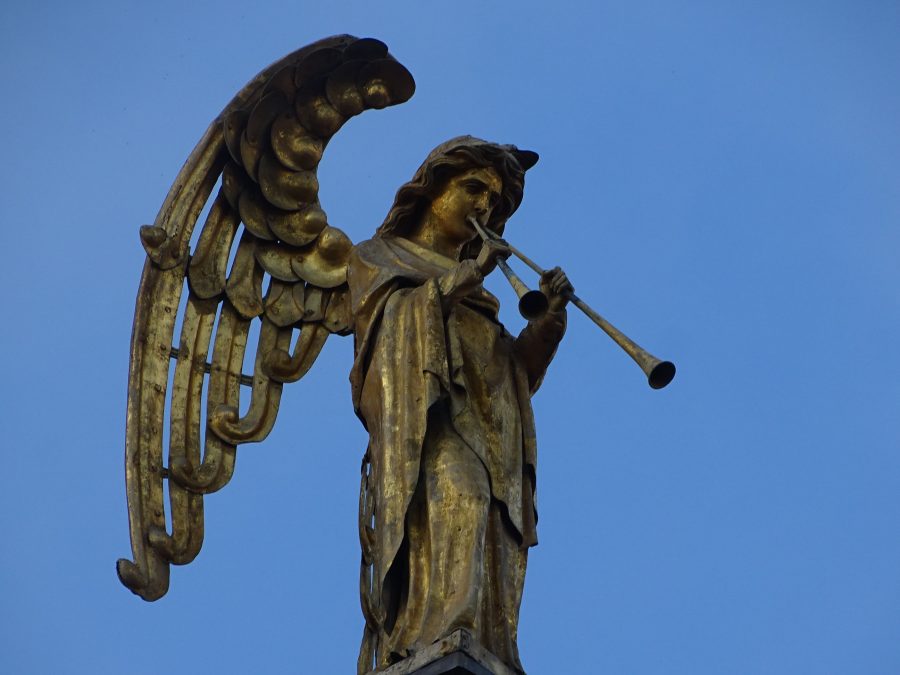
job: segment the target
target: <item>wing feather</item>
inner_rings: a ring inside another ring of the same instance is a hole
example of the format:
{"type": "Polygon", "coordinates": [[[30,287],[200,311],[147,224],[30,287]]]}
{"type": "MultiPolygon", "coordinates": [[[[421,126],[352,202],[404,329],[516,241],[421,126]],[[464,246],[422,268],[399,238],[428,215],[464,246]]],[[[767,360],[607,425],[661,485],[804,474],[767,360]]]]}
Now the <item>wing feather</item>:
{"type": "Polygon", "coordinates": [[[177,267],[162,269],[150,259],[145,265],[138,297],[132,340],[126,432],[126,489],[129,506],[129,522],[134,563],[123,559],[117,563],[118,574],[124,584],[149,601],[161,597],[168,588],[169,571],[167,562],[157,554],[148,537],[151,530],[165,529],[163,498],[163,471],[162,448],[169,352],[184,276],[177,267]]]}
{"type": "MultiPolygon", "coordinates": [[[[251,321],[244,318],[229,304],[225,304],[221,310],[215,337],[213,356],[207,391],[207,420],[211,418],[220,407],[238,407],[242,368],[251,321]]],[[[170,464],[170,473],[173,479],[186,489],[199,493],[210,493],[219,490],[230,480],[234,469],[236,444],[228,442],[215,434],[206,433],[203,461],[196,467],[186,461],[175,461],[170,464]]]]}
{"type": "Polygon", "coordinates": [[[271,352],[276,349],[283,350],[290,346],[291,330],[280,328],[264,317],[262,321],[256,353],[256,361],[250,406],[245,416],[240,417],[237,407],[224,405],[217,407],[210,419],[210,428],[217,436],[230,440],[233,444],[263,441],[274,425],[278,410],[283,384],[270,378],[267,374],[263,365],[271,352]]]}
{"type": "Polygon", "coordinates": [[[276,349],[271,352],[263,366],[273,380],[287,383],[297,381],[303,377],[315,361],[330,333],[327,328],[320,323],[312,323],[304,325],[300,332],[293,354],[289,354],[286,349],[276,349]]]}
{"type": "Polygon", "coordinates": [[[347,287],[343,286],[331,292],[323,320],[323,325],[332,333],[343,335],[349,334],[350,315],[349,306],[349,291],[347,287]]]}
{"type": "Polygon", "coordinates": [[[289,284],[272,278],[265,300],[265,315],[268,320],[280,327],[288,327],[294,325],[302,319],[304,314],[304,284],[289,284]]]}
{"type": "Polygon", "coordinates": [[[226,284],[226,277],[229,254],[240,223],[239,217],[229,203],[222,189],[212,205],[189,265],[188,274],[192,292],[200,298],[206,299],[218,296],[224,291],[226,284]]]}
{"type": "Polygon", "coordinates": [[[238,206],[241,219],[248,231],[258,238],[268,241],[274,241],[276,237],[269,227],[264,199],[258,187],[254,185],[247,185],[238,198],[238,206]]]}
{"type": "Polygon", "coordinates": [[[256,262],[256,251],[259,241],[245,230],[239,243],[234,262],[226,286],[226,295],[232,306],[244,319],[252,319],[262,314],[264,308],[263,304],[262,287],[264,271],[256,262]]]}
{"type": "MultiPolygon", "coordinates": [[[[184,462],[196,467],[200,462],[200,442],[201,404],[207,354],[217,309],[217,302],[201,299],[192,295],[188,300],[182,325],[178,358],[171,391],[169,463],[184,462]]],[[[202,495],[187,490],[173,480],[169,482],[169,503],[172,516],[172,535],[167,534],[163,527],[150,530],[149,537],[152,545],[174,564],[186,564],[196,557],[202,545],[204,532],[202,495]]]]}
{"type": "Polygon", "coordinates": [[[273,278],[286,282],[296,282],[302,278],[292,269],[291,260],[298,250],[284,245],[271,244],[267,242],[259,242],[256,247],[255,252],[256,259],[262,268],[273,278]]]}

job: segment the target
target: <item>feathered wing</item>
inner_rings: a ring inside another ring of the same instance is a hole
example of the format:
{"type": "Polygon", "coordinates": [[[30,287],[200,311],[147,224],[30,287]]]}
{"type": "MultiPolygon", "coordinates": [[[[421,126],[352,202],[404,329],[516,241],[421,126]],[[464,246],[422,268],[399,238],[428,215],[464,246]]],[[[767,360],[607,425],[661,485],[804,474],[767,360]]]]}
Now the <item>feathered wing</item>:
{"type": "Polygon", "coordinates": [[[300,379],[313,364],[329,334],[348,334],[346,262],[353,245],[343,232],[328,225],[318,200],[316,170],[326,144],[348,118],[368,109],[404,102],[414,93],[414,81],[406,69],[389,55],[383,42],[343,35],[325,39],[290,54],[255,77],[214,120],[180,171],[153,225],[141,228],[141,239],[147,254],[137,299],[131,347],[126,432],[126,483],[133,561],[119,559],[116,569],[123,584],[146,600],[156,600],[168,591],[169,564],[187,564],[198,554],[203,540],[203,495],[223,487],[232,478],[237,444],[264,440],[276,419],[283,383],[300,379]],[[260,321],[252,375],[241,374],[252,321],[260,321]],[[217,184],[221,187],[212,200],[193,251],[190,246],[193,231],[217,184]],[[164,481],[168,480],[171,533],[165,524],[164,481]],[[173,342],[184,287],[188,289],[177,342],[173,342]],[[251,391],[246,415],[239,415],[242,390],[251,391]],[[163,453],[165,421],[169,421],[168,453],[163,453]],[[201,427],[207,428],[201,452],[201,427]],[[206,414],[200,403],[206,390],[206,414]]]}

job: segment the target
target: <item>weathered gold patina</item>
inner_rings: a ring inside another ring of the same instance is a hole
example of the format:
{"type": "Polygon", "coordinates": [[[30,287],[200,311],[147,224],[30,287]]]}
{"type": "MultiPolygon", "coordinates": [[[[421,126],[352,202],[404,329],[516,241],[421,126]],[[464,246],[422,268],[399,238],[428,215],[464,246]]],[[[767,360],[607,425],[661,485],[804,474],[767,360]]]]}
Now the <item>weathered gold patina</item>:
{"type": "Polygon", "coordinates": [[[362,555],[360,586],[366,628],[358,662],[359,674],[389,666],[462,628],[515,672],[523,672],[515,640],[528,548],[536,543],[534,498],[536,446],[530,402],[564,332],[572,286],[559,267],[540,274],[545,304],[518,336],[508,334],[498,319],[499,302],[482,285],[483,278],[514,251],[499,237],[523,198],[524,174],[538,160],[535,153],[466,136],[439,145],[398,193],[392,208],[372,239],[354,246],[342,231],[330,226],[318,200],[317,167],[328,141],[353,114],[406,101],[415,91],[412,77],[377,40],[338,35],[296,51],[255,77],[215,119],[181,170],[153,225],[140,228],[147,257],[138,294],[131,348],[126,443],[126,478],[133,559],[117,562],[120,581],[148,601],[167,592],[170,565],[191,562],[203,541],[203,495],[221,489],[232,477],[237,444],[264,440],[276,420],[283,384],[304,377],[330,334],[355,335],[355,357],[351,372],[354,408],[371,436],[363,461],[359,527],[362,555]],[[241,373],[253,320],[260,323],[253,373],[241,373]],[[168,481],[171,532],[166,527],[163,481],[168,481]],[[210,206],[192,251],[192,233],[206,204],[210,206]],[[242,386],[251,392],[246,415],[239,415],[242,386]],[[169,423],[168,449],[163,451],[164,424],[169,423]],[[477,229],[493,234],[481,240],[477,229]]]}

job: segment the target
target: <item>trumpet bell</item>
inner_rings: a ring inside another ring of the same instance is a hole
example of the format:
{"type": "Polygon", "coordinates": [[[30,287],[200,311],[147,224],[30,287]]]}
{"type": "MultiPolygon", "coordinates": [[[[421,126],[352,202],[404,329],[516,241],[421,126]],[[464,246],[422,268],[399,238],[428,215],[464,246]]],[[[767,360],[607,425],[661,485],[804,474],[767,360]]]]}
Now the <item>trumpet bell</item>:
{"type": "Polygon", "coordinates": [[[669,361],[658,361],[650,369],[648,373],[648,382],[651,388],[656,389],[660,389],[666,387],[674,378],[676,371],[675,365],[669,361]]]}
{"type": "Polygon", "coordinates": [[[522,317],[528,320],[535,320],[541,318],[547,312],[549,305],[548,300],[544,293],[538,290],[532,290],[523,294],[519,299],[518,308],[522,317]]]}

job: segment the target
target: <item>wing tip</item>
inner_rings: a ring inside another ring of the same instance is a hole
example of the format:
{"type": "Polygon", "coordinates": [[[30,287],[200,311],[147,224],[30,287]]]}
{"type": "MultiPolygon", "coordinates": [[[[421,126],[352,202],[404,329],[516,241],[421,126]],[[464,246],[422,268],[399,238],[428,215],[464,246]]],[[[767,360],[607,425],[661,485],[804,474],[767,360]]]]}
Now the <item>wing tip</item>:
{"type": "Polygon", "coordinates": [[[118,559],[116,565],[116,571],[120,582],[135,594],[149,602],[155,601],[165,595],[168,589],[168,583],[156,584],[150,584],[147,575],[142,572],[138,566],[131,561],[126,559],[118,559]]]}

